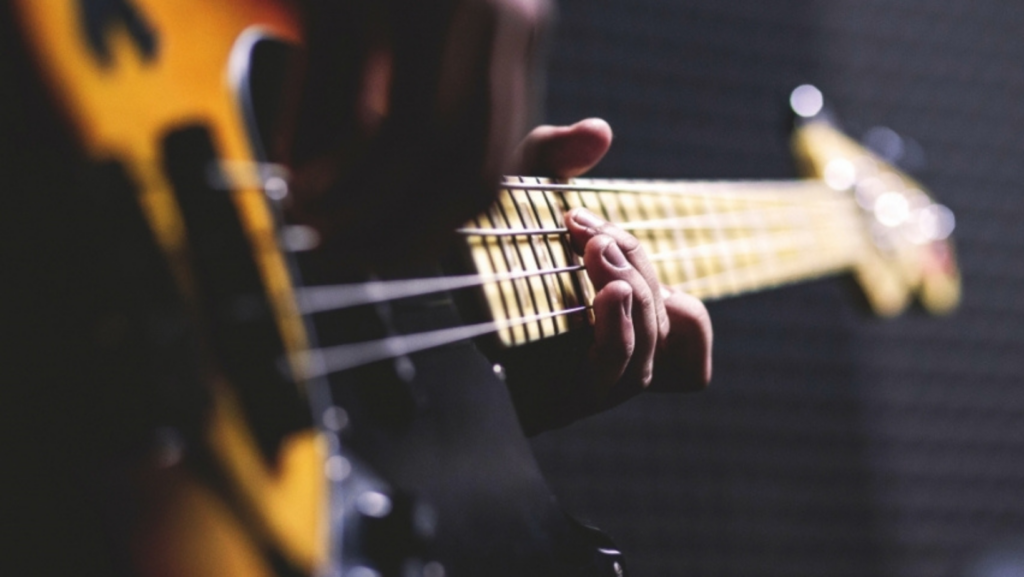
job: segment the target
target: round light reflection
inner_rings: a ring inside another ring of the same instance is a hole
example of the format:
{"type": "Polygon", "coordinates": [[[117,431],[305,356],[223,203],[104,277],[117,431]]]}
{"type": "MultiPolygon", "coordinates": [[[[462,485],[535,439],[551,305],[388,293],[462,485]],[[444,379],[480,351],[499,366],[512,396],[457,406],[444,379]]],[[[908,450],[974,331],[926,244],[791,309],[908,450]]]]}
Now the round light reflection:
{"type": "Polygon", "coordinates": [[[816,87],[810,84],[807,84],[796,87],[791,94],[790,101],[792,110],[798,115],[805,118],[810,118],[815,116],[820,113],[824,105],[823,96],[820,90],[816,87]]]}

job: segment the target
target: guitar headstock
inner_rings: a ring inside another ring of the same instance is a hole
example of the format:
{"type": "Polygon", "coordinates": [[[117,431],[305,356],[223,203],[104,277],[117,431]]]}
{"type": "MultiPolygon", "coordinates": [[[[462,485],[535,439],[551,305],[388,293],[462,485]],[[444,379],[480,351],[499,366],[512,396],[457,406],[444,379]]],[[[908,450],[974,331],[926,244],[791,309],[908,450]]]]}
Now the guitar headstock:
{"type": "Polygon", "coordinates": [[[805,176],[822,180],[838,192],[851,194],[863,213],[866,247],[853,272],[875,314],[890,316],[901,313],[915,296],[925,309],[934,314],[949,313],[960,301],[960,276],[951,235],[955,224],[953,213],[946,207],[936,202],[921,184],[838,130],[822,111],[821,93],[814,87],[806,85],[795,90],[791,102],[799,118],[793,137],[794,152],[805,176]]]}

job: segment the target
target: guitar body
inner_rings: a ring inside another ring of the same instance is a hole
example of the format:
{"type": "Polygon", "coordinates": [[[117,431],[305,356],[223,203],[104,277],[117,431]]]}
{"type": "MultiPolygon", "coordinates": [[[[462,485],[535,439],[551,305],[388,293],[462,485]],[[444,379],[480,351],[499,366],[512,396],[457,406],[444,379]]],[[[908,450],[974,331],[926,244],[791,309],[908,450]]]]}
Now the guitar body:
{"type": "MultiPolygon", "coordinates": [[[[42,534],[68,523],[74,510],[90,511],[71,522],[74,542],[89,534],[91,548],[44,535],[28,544],[50,544],[31,575],[50,565],[83,573],[199,576],[310,574],[327,553],[326,506],[322,443],[310,425],[304,389],[293,380],[253,375],[239,351],[250,348],[254,365],[275,375],[277,356],[306,347],[305,329],[293,306],[288,266],[275,241],[276,223],[260,188],[231,185],[229,190],[205,190],[201,176],[213,161],[252,163],[257,160],[232,65],[245,66],[247,34],[258,33],[296,42],[299,17],[289,3],[257,0],[210,5],[206,2],[29,0],[6,7],[7,62],[20,62],[2,82],[26,95],[21,110],[6,109],[5,115],[26,117],[28,140],[10,143],[21,158],[5,155],[5,173],[25,170],[11,194],[31,198],[22,203],[51,225],[52,250],[63,257],[48,271],[38,262],[22,277],[28,293],[65,274],[69,279],[32,312],[20,311],[29,330],[43,331],[76,318],[63,351],[56,329],[23,347],[33,353],[51,338],[55,363],[79,364],[48,378],[36,374],[29,382],[51,390],[54,400],[37,399],[41,413],[60,413],[63,428],[46,439],[31,439],[39,461],[74,452],[71,479],[32,495],[42,534]],[[260,296],[255,320],[217,320],[212,312],[242,293],[260,296]],[[93,265],[74,275],[62,260],[83,259],[93,265]],[[83,293],[101,295],[96,301],[56,307],[54,301],[84,301],[83,293]],[[48,503],[79,501],[47,518],[48,503]],[[278,422],[265,416],[268,405],[289,414],[278,422]],[[100,218],[89,228],[74,219],[100,218]],[[226,222],[205,222],[212,215],[223,216],[226,222]],[[112,330],[105,343],[94,334],[112,330]],[[67,215],[83,205],[91,210],[67,215]],[[99,212],[114,205],[124,210],[99,212]]],[[[38,246],[27,245],[27,258],[46,258],[38,246]]]]}
{"type": "MultiPolygon", "coordinates": [[[[191,0],[18,0],[3,8],[4,155],[0,167],[11,198],[2,227],[16,249],[5,255],[5,329],[19,343],[8,350],[3,407],[11,409],[12,498],[10,575],[285,576],[341,573],[362,563],[384,574],[467,575],[617,575],[622,561],[606,539],[568,519],[550,496],[517,421],[506,387],[472,343],[463,343],[334,375],[329,381],[304,379],[300,353],[315,344],[293,298],[293,266],[278,244],[279,223],[253,167],[263,160],[246,89],[249,60],[260,38],[301,45],[300,13],[293,2],[266,0],[210,4],[191,0]],[[367,485],[390,495],[395,522],[352,511],[367,485]],[[344,430],[317,432],[325,400],[344,407],[349,425],[344,430]],[[374,472],[356,475],[330,466],[358,461],[374,472]]],[[[320,345],[461,323],[451,300],[437,295],[386,306],[317,318],[320,345]]],[[[331,269],[330,255],[304,256],[307,280],[330,284],[347,273],[331,269]]]]}

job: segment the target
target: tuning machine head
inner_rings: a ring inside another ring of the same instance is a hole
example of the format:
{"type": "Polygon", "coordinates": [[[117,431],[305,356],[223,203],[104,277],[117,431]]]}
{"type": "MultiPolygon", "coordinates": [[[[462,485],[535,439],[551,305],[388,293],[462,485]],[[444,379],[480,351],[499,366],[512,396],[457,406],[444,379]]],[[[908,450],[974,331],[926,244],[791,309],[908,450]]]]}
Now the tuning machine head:
{"type": "Polygon", "coordinates": [[[915,295],[927,311],[937,314],[950,312],[960,301],[960,277],[951,236],[956,221],[951,210],[935,201],[922,185],[876,153],[848,137],[838,129],[820,91],[812,85],[802,85],[793,91],[789,102],[798,119],[793,138],[793,148],[804,176],[820,180],[839,194],[849,195],[859,208],[866,249],[862,252],[854,273],[874,311],[883,316],[891,316],[903,311],[915,295]]]}

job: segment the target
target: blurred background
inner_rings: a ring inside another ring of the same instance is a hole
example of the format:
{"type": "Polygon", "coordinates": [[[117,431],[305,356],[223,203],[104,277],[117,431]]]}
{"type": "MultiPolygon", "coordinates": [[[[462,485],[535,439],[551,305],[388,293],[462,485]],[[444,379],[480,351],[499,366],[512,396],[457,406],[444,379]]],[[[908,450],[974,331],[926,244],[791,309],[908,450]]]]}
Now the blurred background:
{"type": "Polygon", "coordinates": [[[710,390],[695,396],[646,396],[607,414],[534,439],[535,451],[554,489],[567,510],[605,529],[621,544],[636,576],[703,575],[1024,576],[1024,197],[1020,190],[1024,177],[1024,3],[958,0],[560,0],[561,18],[552,48],[546,121],[562,124],[597,115],[612,123],[617,140],[597,176],[658,178],[785,178],[795,176],[788,140],[790,90],[806,82],[819,86],[848,133],[885,149],[956,213],[958,249],[964,280],[964,301],[953,317],[935,319],[916,311],[883,322],[867,315],[843,279],[824,280],[710,304],[716,330],[715,375],[710,390]]]}

